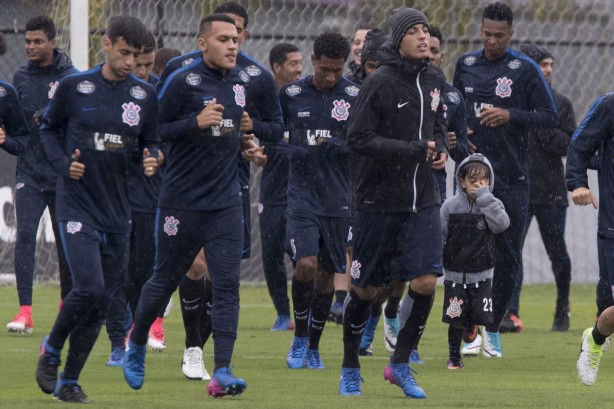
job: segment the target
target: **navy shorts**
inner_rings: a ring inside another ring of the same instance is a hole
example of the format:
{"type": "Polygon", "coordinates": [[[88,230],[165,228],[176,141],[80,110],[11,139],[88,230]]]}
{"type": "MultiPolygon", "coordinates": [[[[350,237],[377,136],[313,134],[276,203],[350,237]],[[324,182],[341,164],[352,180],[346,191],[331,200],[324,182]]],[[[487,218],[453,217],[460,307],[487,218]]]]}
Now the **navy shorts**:
{"type": "Polygon", "coordinates": [[[348,232],[351,221],[350,217],[331,217],[319,216],[304,210],[289,210],[287,214],[287,232],[286,237],[292,257],[295,261],[305,257],[316,256],[320,262],[340,273],[344,272],[347,264],[346,255],[348,232]]]}
{"type": "Polygon", "coordinates": [[[489,279],[481,282],[469,284],[461,284],[455,283],[449,280],[444,281],[445,288],[442,321],[458,328],[464,327],[468,324],[488,325],[493,323],[492,294],[492,280],[489,279]]]}
{"type": "Polygon", "coordinates": [[[408,212],[400,213],[376,213],[356,211],[353,226],[353,259],[351,267],[352,284],[362,288],[368,285],[379,287],[386,285],[393,279],[404,281],[410,281],[415,278],[427,274],[442,275],[442,240],[440,215],[438,206],[432,206],[415,213],[408,212]]]}

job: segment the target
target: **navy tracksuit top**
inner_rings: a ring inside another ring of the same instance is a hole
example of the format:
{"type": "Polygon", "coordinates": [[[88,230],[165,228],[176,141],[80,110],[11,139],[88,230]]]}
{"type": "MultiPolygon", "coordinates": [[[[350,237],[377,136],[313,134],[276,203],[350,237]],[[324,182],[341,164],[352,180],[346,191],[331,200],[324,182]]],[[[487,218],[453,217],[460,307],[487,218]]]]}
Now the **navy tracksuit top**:
{"type": "Polygon", "coordinates": [[[223,75],[219,70],[208,67],[202,59],[198,58],[191,63],[173,72],[165,81],[159,93],[159,131],[162,142],[170,145],[158,202],[160,207],[191,211],[204,211],[215,210],[241,204],[237,170],[240,151],[240,123],[246,102],[245,95],[245,83],[240,69],[236,68],[223,75]],[[199,129],[196,117],[214,98],[220,104],[224,106],[222,124],[203,130],[199,129]]]}
{"type": "Polygon", "coordinates": [[[30,136],[28,126],[26,122],[18,96],[14,87],[7,82],[0,80],[0,127],[4,128],[6,135],[6,141],[0,147],[8,153],[15,156],[23,155],[26,151],[30,136]]]}
{"type": "Polygon", "coordinates": [[[282,87],[279,92],[279,96],[285,123],[289,132],[289,142],[292,147],[290,155],[290,170],[288,188],[288,210],[303,209],[320,216],[335,217],[351,217],[351,195],[348,156],[349,152],[346,141],[349,115],[359,90],[357,85],[343,77],[329,90],[322,92],[313,85],[312,76],[307,77],[282,87]]]}
{"type": "Polygon", "coordinates": [[[115,233],[127,233],[131,231],[131,208],[129,204],[127,178],[130,159],[136,145],[141,153],[146,146],[153,155],[157,155],[158,136],[157,132],[158,104],[154,89],[131,73],[124,81],[114,82],[103,78],[100,65],[93,69],[64,78],[60,83],[44,115],[40,132],[41,140],[48,158],[60,175],[56,189],[57,221],[80,221],[100,231],[115,233]],[[72,161],[71,156],[77,147],[82,152],[78,161],[85,165],[85,172],[80,180],[69,179],[69,168],[72,161]]]}
{"type": "Polygon", "coordinates": [[[25,155],[18,158],[16,170],[16,182],[26,184],[40,191],[55,191],[57,173],[49,161],[40,142],[39,130],[33,119],[35,113],[41,117],[60,80],[67,76],[78,72],[68,55],[56,49],[54,53],[55,58],[52,64],[44,67],[40,67],[31,62],[17,70],[14,75],[13,82],[21,101],[22,106],[31,134],[29,145],[25,155]]]}

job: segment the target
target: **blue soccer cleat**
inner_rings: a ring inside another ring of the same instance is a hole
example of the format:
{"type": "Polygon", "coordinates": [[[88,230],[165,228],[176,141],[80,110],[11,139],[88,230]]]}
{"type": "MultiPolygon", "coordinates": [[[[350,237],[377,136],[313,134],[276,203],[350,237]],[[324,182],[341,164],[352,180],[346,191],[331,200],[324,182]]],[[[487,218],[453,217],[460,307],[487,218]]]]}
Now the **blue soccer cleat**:
{"type": "Polygon", "coordinates": [[[290,369],[299,369],[303,368],[306,355],[307,355],[308,343],[308,337],[300,337],[294,336],[293,342],[287,356],[286,361],[287,364],[290,369]]]}
{"type": "Polygon", "coordinates": [[[418,399],[422,399],[426,397],[424,390],[419,386],[411,374],[409,365],[405,363],[395,364],[390,363],[386,368],[384,372],[384,379],[389,381],[392,384],[399,386],[403,391],[406,396],[418,399]]]}
{"type": "Polygon", "coordinates": [[[360,374],[360,368],[342,368],[342,372],[341,377],[339,383],[339,394],[343,396],[362,396],[361,382],[365,382],[364,381],[360,374]]]}
{"type": "Polygon", "coordinates": [[[421,359],[417,349],[413,349],[410,354],[409,363],[412,364],[412,363],[419,364],[424,364],[424,361],[421,359]]]}
{"type": "Polygon", "coordinates": [[[117,348],[113,348],[111,354],[107,363],[106,362],[106,366],[113,367],[119,367],[123,366],[125,351],[125,347],[115,347],[117,348]]]}
{"type": "Polygon", "coordinates": [[[325,366],[322,361],[318,349],[313,349],[309,348],[307,351],[304,362],[304,368],[311,369],[325,369],[325,366]]]}
{"type": "Polygon", "coordinates": [[[294,323],[291,321],[290,316],[286,315],[282,315],[278,316],[272,328],[271,327],[271,331],[278,331],[293,330],[294,328],[294,323]]]}
{"type": "Polygon", "coordinates": [[[371,346],[375,336],[375,332],[380,319],[380,315],[375,316],[370,316],[365,327],[364,331],[362,335],[361,342],[359,348],[359,355],[372,355],[373,353],[371,346]]]}
{"type": "Polygon", "coordinates": [[[245,380],[234,376],[229,368],[224,367],[216,370],[213,374],[212,380],[209,383],[207,390],[208,395],[218,398],[221,398],[228,395],[234,396],[239,395],[245,391],[247,384],[245,380]]]}
{"type": "Polygon", "coordinates": [[[140,389],[144,383],[145,363],[146,345],[139,346],[135,344],[130,339],[128,347],[125,353],[123,369],[124,377],[129,386],[133,389],[140,389]]]}

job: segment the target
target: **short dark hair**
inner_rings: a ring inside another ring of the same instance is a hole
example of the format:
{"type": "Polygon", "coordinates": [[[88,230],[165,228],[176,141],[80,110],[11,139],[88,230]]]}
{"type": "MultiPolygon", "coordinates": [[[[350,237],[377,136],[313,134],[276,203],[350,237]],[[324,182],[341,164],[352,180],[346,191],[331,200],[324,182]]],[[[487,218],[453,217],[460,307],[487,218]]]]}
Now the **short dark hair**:
{"type": "Polygon", "coordinates": [[[341,59],[345,60],[348,58],[350,51],[350,45],[347,39],[339,33],[333,32],[326,32],[319,35],[314,42],[313,48],[314,54],[316,59],[320,59],[322,55],[332,59],[341,59]]]}
{"type": "Polygon", "coordinates": [[[54,21],[50,17],[46,16],[36,16],[29,19],[26,24],[25,29],[27,31],[34,31],[39,30],[43,31],[49,40],[54,40],[56,36],[56,27],[54,21]]]}
{"type": "Polygon", "coordinates": [[[246,10],[243,6],[238,3],[233,1],[229,1],[218,6],[214,11],[214,13],[228,13],[236,15],[244,19],[244,28],[247,28],[248,24],[248,15],[246,10]]]}
{"type": "Polygon", "coordinates": [[[354,24],[352,36],[354,36],[357,31],[362,30],[369,30],[369,31],[374,29],[377,28],[377,25],[371,21],[364,20],[360,20],[354,24]]]}
{"type": "Polygon", "coordinates": [[[152,32],[148,31],[145,36],[144,46],[143,51],[144,54],[148,54],[152,52],[155,52],[157,47],[156,42],[156,40],[152,32]]]}
{"type": "Polygon", "coordinates": [[[110,18],[105,35],[110,39],[113,45],[121,36],[128,45],[137,48],[143,47],[146,42],[148,32],[143,23],[137,18],[129,16],[118,16],[110,18]]]}
{"type": "Polygon", "coordinates": [[[476,161],[472,161],[462,166],[458,173],[458,178],[463,179],[477,175],[483,172],[490,180],[490,167],[485,163],[476,161]]]}
{"type": "Polygon", "coordinates": [[[299,48],[293,44],[289,43],[280,43],[272,47],[269,53],[269,62],[272,69],[275,62],[281,66],[287,59],[287,54],[294,52],[300,52],[299,48]]]}
{"type": "Polygon", "coordinates": [[[153,72],[157,75],[162,72],[167,63],[172,59],[176,57],[181,55],[181,52],[175,49],[169,48],[162,48],[157,51],[154,60],[153,72]]]}
{"type": "Polygon", "coordinates": [[[211,29],[212,23],[216,21],[231,23],[234,27],[235,22],[232,18],[225,14],[221,13],[215,13],[205,17],[201,20],[200,25],[199,35],[203,37],[204,33],[211,29]]]}
{"type": "Polygon", "coordinates": [[[443,41],[443,36],[441,30],[437,27],[435,26],[431,26],[429,32],[430,30],[430,36],[438,39],[440,43],[440,46],[443,46],[444,40],[443,41]]]}
{"type": "Polygon", "coordinates": [[[482,20],[487,19],[497,21],[506,21],[511,28],[513,21],[513,13],[509,6],[503,3],[499,2],[495,2],[488,5],[484,10],[482,16],[482,20]]]}

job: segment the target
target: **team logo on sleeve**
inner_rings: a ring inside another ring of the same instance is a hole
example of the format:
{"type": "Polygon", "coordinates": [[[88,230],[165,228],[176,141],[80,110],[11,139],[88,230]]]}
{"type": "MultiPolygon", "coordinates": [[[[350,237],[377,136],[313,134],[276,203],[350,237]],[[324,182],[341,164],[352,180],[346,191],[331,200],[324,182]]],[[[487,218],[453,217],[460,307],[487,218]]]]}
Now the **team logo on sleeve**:
{"type": "Polygon", "coordinates": [[[521,65],[522,64],[520,60],[516,59],[515,59],[511,61],[506,65],[511,69],[518,69],[521,65]]]}
{"type": "Polygon", "coordinates": [[[66,227],[67,233],[74,234],[78,232],[82,229],[82,224],[81,222],[73,221],[68,221],[66,227]]]}
{"type": "Polygon", "coordinates": [[[124,123],[128,124],[130,126],[137,126],[140,120],[139,111],[141,110],[140,106],[132,102],[121,104],[124,111],[122,115],[122,119],[124,123]]]}
{"type": "Polygon", "coordinates": [[[50,82],[49,85],[50,88],[48,92],[48,99],[52,99],[58,87],[59,83],[59,81],[54,81],[56,82],[50,82]]]}
{"type": "Polygon", "coordinates": [[[354,86],[349,86],[345,88],[345,92],[350,96],[354,97],[358,95],[359,89],[358,87],[354,86]]]}
{"type": "Polygon", "coordinates": [[[233,90],[235,93],[235,100],[236,104],[242,107],[246,106],[245,105],[245,95],[244,88],[242,85],[236,84],[233,86],[233,90]]]}
{"type": "Polygon", "coordinates": [[[253,77],[258,76],[262,73],[261,72],[260,68],[254,65],[253,65],[246,67],[245,70],[249,76],[253,77]]]}
{"type": "Polygon", "coordinates": [[[476,57],[474,56],[467,56],[463,61],[464,64],[468,66],[470,66],[474,65],[476,61],[476,57]]]}
{"type": "Polygon", "coordinates": [[[15,189],[18,190],[24,187],[26,185],[23,183],[18,183],[15,185],[15,189]]]}
{"type": "Polygon", "coordinates": [[[437,109],[440,103],[441,98],[441,94],[439,90],[437,88],[430,92],[430,95],[432,99],[431,103],[431,107],[432,111],[437,111],[437,109]]]}
{"type": "Polygon", "coordinates": [[[462,309],[461,305],[463,304],[463,300],[461,298],[460,300],[456,297],[449,299],[450,303],[446,311],[446,315],[450,317],[450,318],[454,318],[459,317],[462,313],[462,309]]]}
{"type": "Polygon", "coordinates": [[[302,88],[296,85],[290,85],[286,90],[286,94],[289,96],[295,96],[301,93],[301,89],[302,88]]]}
{"type": "Polygon", "coordinates": [[[351,265],[350,274],[353,279],[359,279],[361,274],[360,269],[362,267],[360,262],[356,261],[358,260],[353,260],[351,265]]]}
{"type": "Polygon", "coordinates": [[[92,82],[88,81],[81,81],[77,86],[77,91],[83,94],[89,94],[93,93],[96,87],[95,86],[92,82]]]}
{"type": "Polygon", "coordinates": [[[447,96],[450,102],[456,105],[460,103],[460,96],[455,92],[449,92],[448,91],[447,96]]]}
{"type": "Polygon", "coordinates": [[[502,98],[510,97],[512,93],[511,85],[513,84],[513,80],[506,78],[508,77],[497,78],[497,84],[498,84],[495,90],[497,96],[501,97],[502,98]]]}
{"type": "Polygon", "coordinates": [[[245,71],[241,70],[239,72],[239,76],[243,82],[247,82],[246,83],[250,81],[250,77],[249,76],[245,71]]]}
{"type": "Polygon", "coordinates": [[[163,226],[163,231],[169,236],[173,236],[177,235],[178,231],[178,224],[180,224],[180,221],[174,218],[174,216],[166,216],[165,218],[165,222],[163,226]]]}
{"type": "Polygon", "coordinates": [[[182,66],[186,66],[190,64],[194,61],[194,58],[188,58],[182,62],[182,66]]]}
{"type": "Polygon", "coordinates": [[[0,87],[0,97],[2,97],[6,95],[6,89],[4,87],[0,87]]]}
{"type": "Polygon", "coordinates": [[[186,76],[186,80],[187,84],[194,86],[200,84],[201,80],[201,76],[195,73],[191,73],[186,76]]]}
{"type": "Polygon", "coordinates": [[[338,121],[344,121],[348,119],[349,113],[348,109],[350,108],[350,103],[346,102],[346,101],[342,99],[333,101],[334,106],[331,112],[331,116],[338,121]]]}
{"type": "Polygon", "coordinates": [[[131,88],[130,91],[131,96],[135,98],[136,99],[143,99],[145,98],[147,94],[145,90],[139,86],[135,86],[131,88]]]}

